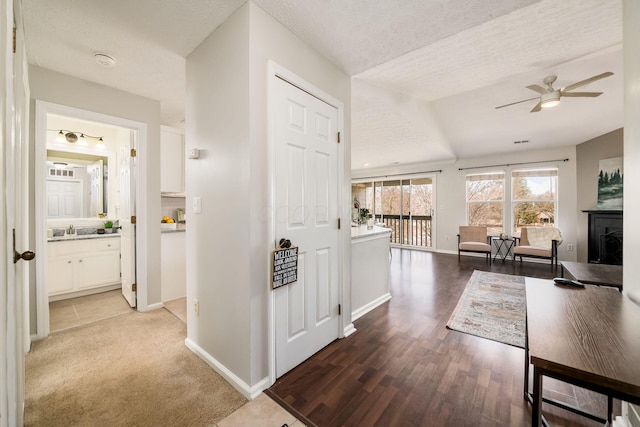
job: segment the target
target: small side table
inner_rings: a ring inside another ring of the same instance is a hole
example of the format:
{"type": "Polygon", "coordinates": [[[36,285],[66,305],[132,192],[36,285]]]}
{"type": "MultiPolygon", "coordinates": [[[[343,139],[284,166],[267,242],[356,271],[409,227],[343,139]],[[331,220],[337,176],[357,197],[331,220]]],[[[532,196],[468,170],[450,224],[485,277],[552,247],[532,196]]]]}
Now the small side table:
{"type": "Polygon", "coordinates": [[[496,253],[494,256],[494,262],[499,256],[502,261],[505,261],[509,256],[513,261],[513,249],[515,242],[515,238],[511,237],[505,238],[496,237],[492,237],[491,240],[493,243],[493,245],[496,249],[496,253]]]}

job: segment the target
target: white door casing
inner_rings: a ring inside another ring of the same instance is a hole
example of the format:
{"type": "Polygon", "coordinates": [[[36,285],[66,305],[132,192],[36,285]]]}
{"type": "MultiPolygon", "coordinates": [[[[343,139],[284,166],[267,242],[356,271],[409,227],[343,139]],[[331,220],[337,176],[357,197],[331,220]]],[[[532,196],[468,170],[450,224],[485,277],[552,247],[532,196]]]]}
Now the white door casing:
{"type": "MultiPolygon", "coordinates": [[[[135,141],[135,145],[138,151],[138,158],[144,155],[147,145],[147,124],[140,122],[40,100],[35,100],[35,183],[35,212],[36,224],[35,231],[36,251],[39,255],[36,259],[36,315],[37,322],[36,333],[31,336],[32,340],[43,339],[49,335],[49,299],[47,279],[47,245],[46,232],[47,228],[45,200],[45,177],[47,150],[47,116],[51,114],[88,121],[111,125],[129,130],[131,141],[135,141]]],[[[137,269],[139,263],[144,266],[147,248],[143,245],[133,252],[135,259],[128,259],[130,266],[122,265],[123,277],[125,269],[135,271],[136,287],[136,308],[140,311],[146,311],[147,307],[146,298],[147,285],[145,268],[137,269]]],[[[136,164],[136,169],[130,171],[138,176],[131,179],[132,197],[141,198],[145,197],[136,188],[146,188],[146,165],[142,162],[136,164]]],[[[145,228],[130,234],[133,246],[138,241],[146,242],[147,238],[145,228]]],[[[144,203],[137,203],[133,200],[138,218],[144,220],[147,216],[146,208],[144,203]]],[[[103,150],[93,149],[83,149],[82,152],[95,155],[104,155],[103,150]]],[[[118,158],[114,161],[118,165],[118,158]]],[[[126,242],[122,241],[123,247],[126,242]]]]}
{"type": "Polygon", "coordinates": [[[274,85],[275,153],[274,225],[276,241],[285,238],[299,248],[298,267],[298,281],[274,290],[275,356],[276,376],[279,377],[339,337],[340,324],[339,309],[339,241],[338,220],[339,216],[338,147],[338,112],[336,108],[276,77],[274,85]]]}
{"type": "Polygon", "coordinates": [[[122,284],[121,289],[124,297],[132,308],[137,306],[136,291],[133,286],[136,282],[136,265],[135,261],[136,253],[135,240],[136,224],[131,222],[131,218],[135,213],[135,178],[134,170],[136,158],[131,156],[131,150],[134,146],[134,136],[132,131],[128,143],[120,143],[118,150],[120,189],[119,210],[121,233],[121,278],[122,284]]]}

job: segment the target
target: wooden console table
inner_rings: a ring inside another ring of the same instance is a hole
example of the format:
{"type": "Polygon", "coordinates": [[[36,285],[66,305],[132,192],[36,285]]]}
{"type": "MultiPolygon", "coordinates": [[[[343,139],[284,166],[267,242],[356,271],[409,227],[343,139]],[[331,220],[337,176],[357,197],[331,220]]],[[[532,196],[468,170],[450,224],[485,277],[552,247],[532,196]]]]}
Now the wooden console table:
{"type": "Polygon", "coordinates": [[[623,287],[622,281],[623,271],[623,267],[619,265],[598,264],[561,261],[561,276],[564,277],[566,271],[570,279],[574,279],[586,284],[616,287],[621,292],[623,287]]]}
{"type": "Polygon", "coordinates": [[[532,426],[541,426],[543,422],[541,409],[543,401],[566,409],[602,423],[608,422],[611,426],[611,407],[612,397],[640,405],[640,335],[637,330],[640,323],[640,307],[617,290],[593,286],[578,288],[556,286],[553,281],[526,277],[527,320],[527,336],[525,348],[525,398],[532,403],[532,426]],[[608,396],[609,406],[606,418],[591,414],[554,400],[542,398],[543,376],[551,377],[608,396]],[[534,367],[534,382],[532,395],[528,393],[529,361],[534,367]]]}

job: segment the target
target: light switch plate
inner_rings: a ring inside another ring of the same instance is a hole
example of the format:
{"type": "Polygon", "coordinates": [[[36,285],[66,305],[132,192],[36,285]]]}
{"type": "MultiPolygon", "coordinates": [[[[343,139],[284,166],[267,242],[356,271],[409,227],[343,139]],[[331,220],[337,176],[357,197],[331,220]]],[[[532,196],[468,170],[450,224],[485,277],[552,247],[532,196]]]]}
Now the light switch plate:
{"type": "Polygon", "coordinates": [[[201,212],[201,197],[193,197],[193,201],[192,208],[193,214],[200,214],[201,212]]]}

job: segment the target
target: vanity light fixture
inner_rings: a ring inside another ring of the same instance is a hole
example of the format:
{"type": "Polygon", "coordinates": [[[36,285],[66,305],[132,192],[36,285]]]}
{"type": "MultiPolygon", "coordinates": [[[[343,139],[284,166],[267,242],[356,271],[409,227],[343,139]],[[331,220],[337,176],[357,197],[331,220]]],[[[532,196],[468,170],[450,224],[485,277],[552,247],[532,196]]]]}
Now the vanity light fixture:
{"type": "Polygon", "coordinates": [[[87,139],[88,138],[97,140],[96,144],[96,148],[105,148],[104,140],[102,136],[95,136],[89,135],[83,132],[61,129],[59,129],[56,138],[56,142],[61,143],[66,142],[72,144],[78,143],[78,145],[84,146],[88,146],[87,139]]]}
{"type": "Polygon", "coordinates": [[[67,167],[67,163],[63,162],[53,162],[54,167],[57,169],[65,169],[67,167]]]}

